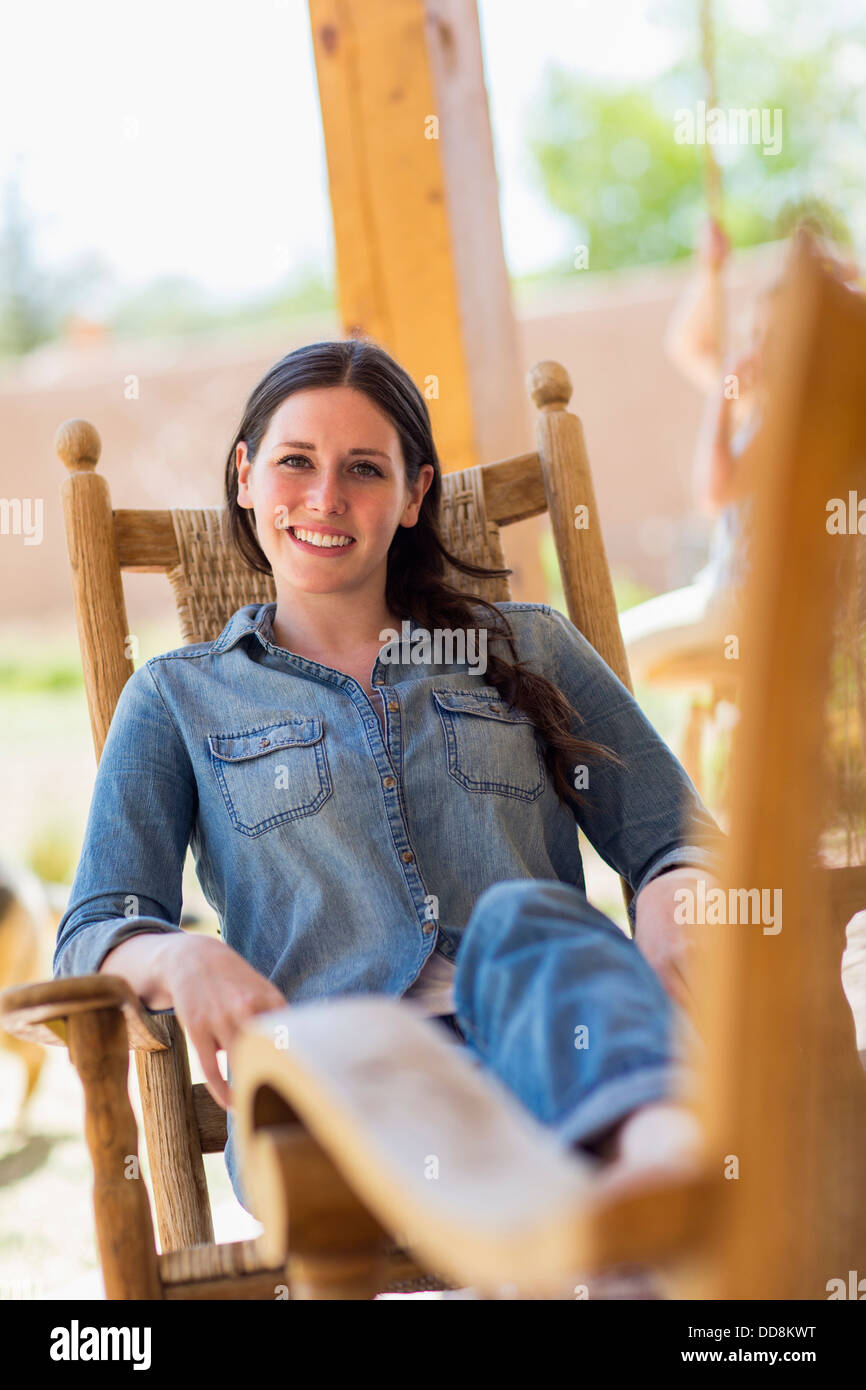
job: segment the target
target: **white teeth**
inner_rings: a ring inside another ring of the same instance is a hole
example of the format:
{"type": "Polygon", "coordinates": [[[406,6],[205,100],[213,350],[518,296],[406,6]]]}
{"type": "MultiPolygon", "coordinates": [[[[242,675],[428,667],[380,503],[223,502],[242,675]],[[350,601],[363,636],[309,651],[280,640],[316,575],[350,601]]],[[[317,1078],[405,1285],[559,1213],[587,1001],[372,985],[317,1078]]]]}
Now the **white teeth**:
{"type": "Polygon", "coordinates": [[[352,543],[352,537],[342,537],[313,532],[298,528],[292,528],[293,533],[297,538],[322,548],[343,547],[352,543]]]}

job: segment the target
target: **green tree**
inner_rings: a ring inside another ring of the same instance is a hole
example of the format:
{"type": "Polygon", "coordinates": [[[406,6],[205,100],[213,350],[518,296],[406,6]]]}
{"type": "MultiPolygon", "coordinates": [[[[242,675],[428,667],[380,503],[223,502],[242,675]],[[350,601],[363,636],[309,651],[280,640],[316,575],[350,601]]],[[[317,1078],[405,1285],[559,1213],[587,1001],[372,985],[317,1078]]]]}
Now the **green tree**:
{"type": "MultiPolygon", "coordinates": [[[[600,270],[674,259],[692,253],[706,209],[703,178],[704,147],[676,142],[677,111],[694,108],[703,94],[695,6],[677,9],[677,26],[685,33],[682,59],[647,86],[616,86],[556,65],[548,69],[530,114],[528,141],[540,186],[552,206],[563,213],[573,228],[575,246],[589,246],[589,269],[600,270]]],[[[843,242],[850,242],[847,226],[861,220],[866,209],[862,172],[862,131],[866,109],[856,61],[865,26],[842,21],[844,8],[830,3],[823,29],[806,43],[798,18],[814,14],[799,0],[798,5],[768,10],[767,32],[746,34],[721,24],[717,36],[717,105],[724,110],[762,108],[781,111],[782,147],[777,155],[766,153],[760,144],[715,145],[723,175],[725,225],[735,245],[745,246],[784,235],[806,210],[843,242]]]]}

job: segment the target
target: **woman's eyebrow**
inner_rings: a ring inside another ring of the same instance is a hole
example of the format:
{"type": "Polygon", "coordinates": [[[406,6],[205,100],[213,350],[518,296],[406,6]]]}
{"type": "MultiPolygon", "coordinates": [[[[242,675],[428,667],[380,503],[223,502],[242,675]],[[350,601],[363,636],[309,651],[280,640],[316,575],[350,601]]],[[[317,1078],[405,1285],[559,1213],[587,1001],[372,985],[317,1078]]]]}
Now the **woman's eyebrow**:
{"type": "MultiPolygon", "coordinates": [[[[306,449],[315,452],[317,447],[312,443],[300,441],[285,441],[274,446],[274,450],[290,447],[306,449]]],[[[391,457],[383,451],[371,448],[352,448],[346,452],[350,455],[366,455],[370,454],[377,455],[389,461],[391,457]]]]}

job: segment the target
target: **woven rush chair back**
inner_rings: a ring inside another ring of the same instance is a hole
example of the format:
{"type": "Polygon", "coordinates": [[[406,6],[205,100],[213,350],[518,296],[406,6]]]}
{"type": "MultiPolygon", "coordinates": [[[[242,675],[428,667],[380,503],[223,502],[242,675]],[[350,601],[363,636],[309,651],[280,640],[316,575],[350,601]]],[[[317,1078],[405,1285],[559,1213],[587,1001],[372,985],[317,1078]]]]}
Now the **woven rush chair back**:
{"type": "Polygon", "coordinates": [[[181,635],[184,643],[191,644],[213,641],[218,637],[232,613],[246,604],[271,602],[277,598],[273,578],[250,568],[227,542],[224,531],[225,512],[222,508],[203,509],[177,509],[170,512],[178,558],[177,563],[166,572],[174,594],[181,635]]]}
{"type": "MultiPolygon", "coordinates": [[[[56,449],[68,472],[62,495],[75,608],[94,746],[99,760],[119,694],[133,672],[122,573],[163,573],[172,585],[183,643],[212,642],[238,607],[276,599],[273,578],[250,569],[226,542],[223,508],[156,510],[114,509],[106,480],[97,470],[102,445],[96,428],[85,420],[69,420],[57,430],[56,449]]],[[[444,475],[440,530],[447,549],[473,564],[505,568],[500,528],[549,511],[569,616],[627,687],[631,685],[580,420],[566,409],[573,389],[566,370],[557,362],[538,362],[526,380],[537,411],[537,451],[444,475]]],[[[160,1016],[158,1029],[132,997],[124,998],[121,1025],[151,1038],[147,1048],[134,1044],[164,1278],[191,1289],[196,1278],[253,1279],[258,1265],[254,1241],[216,1247],[202,1155],[222,1150],[226,1141],[226,1117],[203,1084],[191,1085],[185,1038],[174,1016],[160,1016]],[[191,1264],[190,1248],[199,1247],[191,1264]]],[[[508,579],[474,580],[449,568],[448,578],[463,589],[495,602],[512,598],[508,579]]],[[[103,1268],[116,1270],[116,1288],[131,1288],[129,1266],[103,1252],[103,1268]]],[[[80,983],[86,1002],[109,993],[109,982],[92,975],[80,983]]],[[[622,879],[624,902],[630,902],[630,886],[622,879]]],[[[58,1042],[45,1028],[40,1040],[58,1042]]],[[[122,980],[111,984],[120,999],[122,980]]],[[[136,1222],[149,1220],[137,1209],[136,1222]]]]}

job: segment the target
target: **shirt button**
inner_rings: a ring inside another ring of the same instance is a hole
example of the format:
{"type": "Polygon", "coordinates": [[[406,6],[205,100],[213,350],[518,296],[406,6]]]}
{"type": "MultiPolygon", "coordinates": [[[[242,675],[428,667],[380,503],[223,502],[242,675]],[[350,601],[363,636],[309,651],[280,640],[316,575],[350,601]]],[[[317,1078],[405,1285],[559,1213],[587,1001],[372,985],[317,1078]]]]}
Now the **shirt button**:
{"type": "Polygon", "coordinates": [[[387,705],[388,712],[397,712],[399,709],[399,705],[396,701],[390,700],[387,705]]]}
{"type": "Polygon", "coordinates": [[[270,745],[270,740],[266,738],[261,738],[259,745],[261,747],[266,747],[270,745]]]}
{"type": "Polygon", "coordinates": [[[413,852],[411,850],[407,850],[401,853],[401,857],[402,861],[406,863],[410,863],[414,861],[415,857],[413,852]]]}
{"type": "Polygon", "coordinates": [[[434,923],[430,921],[425,921],[422,928],[424,934],[431,934],[434,930],[434,923]]]}
{"type": "Polygon", "coordinates": [[[386,776],[383,781],[383,785],[386,789],[390,789],[396,785],[396,779],[392,776],[386,776]]]}

